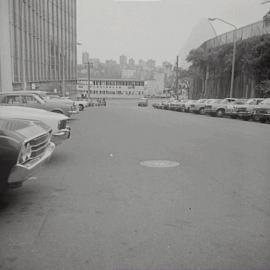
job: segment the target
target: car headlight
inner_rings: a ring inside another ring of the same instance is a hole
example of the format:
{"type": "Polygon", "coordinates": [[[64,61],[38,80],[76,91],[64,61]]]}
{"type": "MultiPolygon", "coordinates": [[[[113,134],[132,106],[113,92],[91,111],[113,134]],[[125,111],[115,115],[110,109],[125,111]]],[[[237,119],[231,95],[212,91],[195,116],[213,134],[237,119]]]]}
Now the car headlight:
{"type": "Polygon", "coordinates": [[[21,150],[20,154],[19,163],[24,163],[30,159],[31,157],[32,151],[30,143],[25,143],[27,144],[23,144],[21,150]]]}

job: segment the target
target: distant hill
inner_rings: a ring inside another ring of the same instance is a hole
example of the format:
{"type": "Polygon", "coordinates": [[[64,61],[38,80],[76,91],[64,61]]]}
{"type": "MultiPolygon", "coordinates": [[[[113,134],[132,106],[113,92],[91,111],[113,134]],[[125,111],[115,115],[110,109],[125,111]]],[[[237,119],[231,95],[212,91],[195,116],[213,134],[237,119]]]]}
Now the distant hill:
{"type": "Polygon", "coordinates": [[[197,48],[205,41],[214,37],[215,37],[215,35],[212,28],[207,19],[201,19],[198,23],[192,30],[188,39],[184,46],[183,46],[179,52],[179,64],[182,68],[186,68],[190,65],[186,62],[186,58],[190,51],[191,50],[197,48]]]}

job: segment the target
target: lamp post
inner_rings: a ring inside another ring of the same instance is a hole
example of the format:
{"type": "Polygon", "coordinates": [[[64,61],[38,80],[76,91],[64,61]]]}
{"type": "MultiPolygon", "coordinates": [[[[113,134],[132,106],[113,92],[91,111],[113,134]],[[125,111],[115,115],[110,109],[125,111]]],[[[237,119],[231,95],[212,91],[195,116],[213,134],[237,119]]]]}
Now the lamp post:
{"type": "Polygon", "coordinates": [[[232,64],[231,79],[230,94],[230,98],[232,98],[233,97],[234,81],[235,66],[236,52],[236,30],[238,29],[235,25],[224,20],[219,18],[208,18],[209,21],[215,21],[217,20],[222,22],[233,27],[235,29],[233,33],[233,53],[232,64]]]}

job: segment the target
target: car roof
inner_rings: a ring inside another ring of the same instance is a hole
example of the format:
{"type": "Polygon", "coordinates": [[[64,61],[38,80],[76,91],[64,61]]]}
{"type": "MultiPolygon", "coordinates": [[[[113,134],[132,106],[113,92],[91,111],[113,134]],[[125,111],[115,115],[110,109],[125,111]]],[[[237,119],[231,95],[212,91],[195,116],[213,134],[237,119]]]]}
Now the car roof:
{"type": "Polygon", "coordinates": [[[29,91],[9,91],[11,92],[6,92],[0,93],[0,95],[4,96],[5,95],[25,95],[34,94],[38,94],[40,93],[36,93],[29,91]]]}

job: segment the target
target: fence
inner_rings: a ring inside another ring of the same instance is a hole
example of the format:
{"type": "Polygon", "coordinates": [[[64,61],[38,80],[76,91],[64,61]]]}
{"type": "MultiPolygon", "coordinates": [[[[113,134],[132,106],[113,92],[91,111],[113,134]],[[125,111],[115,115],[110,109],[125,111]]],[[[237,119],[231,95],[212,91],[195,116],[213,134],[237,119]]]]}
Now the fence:
{"type": "Polygon", "coordinates": [[[218,36],[203,43],[203,47],[208,49],[209,48],[220,46],[225,44],[232,43],[234,39],[234,34],[235,32],[236,39],[237,41],[247,39],[252,37],[266,35],[266,34],[270,34],[270,20],[269,15],[266,15],[264,20],[251,24],[223,34],[218,36]]]}

